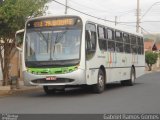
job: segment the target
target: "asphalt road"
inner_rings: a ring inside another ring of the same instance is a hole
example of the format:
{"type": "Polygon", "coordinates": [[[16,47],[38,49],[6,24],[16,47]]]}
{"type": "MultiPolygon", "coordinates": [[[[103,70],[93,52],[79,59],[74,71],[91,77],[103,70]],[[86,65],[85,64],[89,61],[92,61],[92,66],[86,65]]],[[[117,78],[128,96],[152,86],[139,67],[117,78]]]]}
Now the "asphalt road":
{"type": "Polygon", "coordinates": [[[0,100],[0,113],[35,113],[95,113],[131,113],[160,113],[160,73],[159,72],[155,73],[150,73],[142,76],[136,80],[136,84],[133,86],[127,87],[129,86],[122,86],[119,84],[114,84],[105,86],[107,87],[105,91],[101,94],[94,94],[84,89],[79,89],[81,88],[67,90],[64,94],[64,92],[57,93],[52,95],[47,95],[42,91],[44,90],[37,90],[14,95],[6,97],[1,97],[0,100]]]}

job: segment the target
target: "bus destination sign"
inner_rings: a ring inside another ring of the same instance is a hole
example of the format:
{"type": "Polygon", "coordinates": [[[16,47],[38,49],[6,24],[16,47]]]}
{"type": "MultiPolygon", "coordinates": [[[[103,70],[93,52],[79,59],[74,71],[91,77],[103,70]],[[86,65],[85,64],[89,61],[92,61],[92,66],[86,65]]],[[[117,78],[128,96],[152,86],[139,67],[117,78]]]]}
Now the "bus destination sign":
{"type": "Polygon", "coordinates": [[[63,19],[51,19],[36,21],[32,21],[27,24],[27,27],[39,28],[42,27],[49,27],[64,26],[70,26],[75,24],[75,19],[67,18],[63,19]]]}

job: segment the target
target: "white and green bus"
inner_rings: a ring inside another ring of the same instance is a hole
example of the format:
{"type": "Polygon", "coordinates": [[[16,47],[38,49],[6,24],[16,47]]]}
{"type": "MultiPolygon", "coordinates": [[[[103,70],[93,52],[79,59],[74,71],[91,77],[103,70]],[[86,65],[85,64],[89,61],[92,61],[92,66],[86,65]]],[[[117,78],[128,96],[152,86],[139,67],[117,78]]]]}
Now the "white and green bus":
{"type": "Polygon", "coordinates": [[[105,84],[119,81],[124,85],[133,85],[136,78],[144,74],[145,64],[143,41],[143,37],[139,34],[126,31],[122,29],[119,29],[106,23],[101,22],[97,20],[93,20],[90,18],[80,16],[68,15],[62,16],[55,16],[32,18],[26,22],[24,37],[22,59],[22,67],[24,80],[26,85],[36,85],[43,86],[44,90],[47,94],[51,93],[57,90],[64,90],[68,86],[79,86],[81,85],[92,86],[94,92],[99,93],[103,92],[105,88],[105,84]]]}

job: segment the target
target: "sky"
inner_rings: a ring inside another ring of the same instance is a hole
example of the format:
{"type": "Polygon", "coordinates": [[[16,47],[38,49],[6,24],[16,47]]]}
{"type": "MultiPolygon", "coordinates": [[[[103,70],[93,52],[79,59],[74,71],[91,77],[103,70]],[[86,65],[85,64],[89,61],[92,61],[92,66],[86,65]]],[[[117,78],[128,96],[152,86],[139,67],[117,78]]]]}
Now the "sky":
{"type": "MultiPolygon", "coordinates": [[[[137,4],[137,0],[68,0],[68,6],[91,15],[104,19],[115,21],[115,16],[117,16],[117,22],[136,22],[136,14],[137,4]]],[[[160,0],[140,0],[140,16],[141,22],[140,27],[141,25],[141,29],[140,31],[145,34],[148,33],[160,33],[160,0]],[[147,13],[145,12],[148,10],[149,10],[147,13]]],[[[65,7],[53,1],[48,4],[48,8],[47,15],[59,15],[64,14],[65,8],[65,7]]],[[[129,29],[135,32],[136,30],[135,26],[137,25],[134,23],[120,23],[116,25],[127,29],[129,29]]],[[[68,14],[81,14],[79,13],[74,11],[69,8],[68,9],[68,14]]],[[[59,2],[65,4],[65,0],[56,0],[59,2]]]]}

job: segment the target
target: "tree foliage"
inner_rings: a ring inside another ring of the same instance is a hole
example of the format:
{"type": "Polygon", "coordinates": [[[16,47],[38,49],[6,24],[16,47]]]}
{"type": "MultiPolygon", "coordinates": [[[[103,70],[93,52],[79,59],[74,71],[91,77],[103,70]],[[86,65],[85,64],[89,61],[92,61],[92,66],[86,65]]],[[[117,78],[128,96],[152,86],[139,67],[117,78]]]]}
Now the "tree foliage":
{"type": "Polygon", "coordinates": [[[6,0],[1,4],[0,5],[0,37],[4,37],[12,38],[15,33],[15,31],[20,29],[24,28],[25,22],[27,18],[27,17],[32,16],[37,16],[42,15],[45,11],[45,9],[44,4],[49,1],[47,0],[6,0]],[[8,37],[8,33],[10,33],[11,34],[8,37]],[[12,36],[10,36],[11,35],[12,33],[12,36]]]}
{"type": "Polygon", "coordinates": [[[8,83],[7,81],[9,77],[9,68],[10,60],[14,53],[16,53],[12,51],[15,51],[15,34],[17,30],[22,29],[23,29],[25,25],[25,20],[26,22],[27,18],[32,17],[39,16],[43,14],[47,8],[45,5],[50,0],[5,0],[4,2],[0,4],[0,60],[2,69],[3,77],[3,85],[7,85],[8,83]]]}
{"type": "Polygon", "coordinates": [[[146,52],[145,55],[145,60],[149,68],[149,71],[153,70],[152,69],[152,65],[156,63],[157,62],[158,54],[150,51],[148,52],[146,52]]]}

